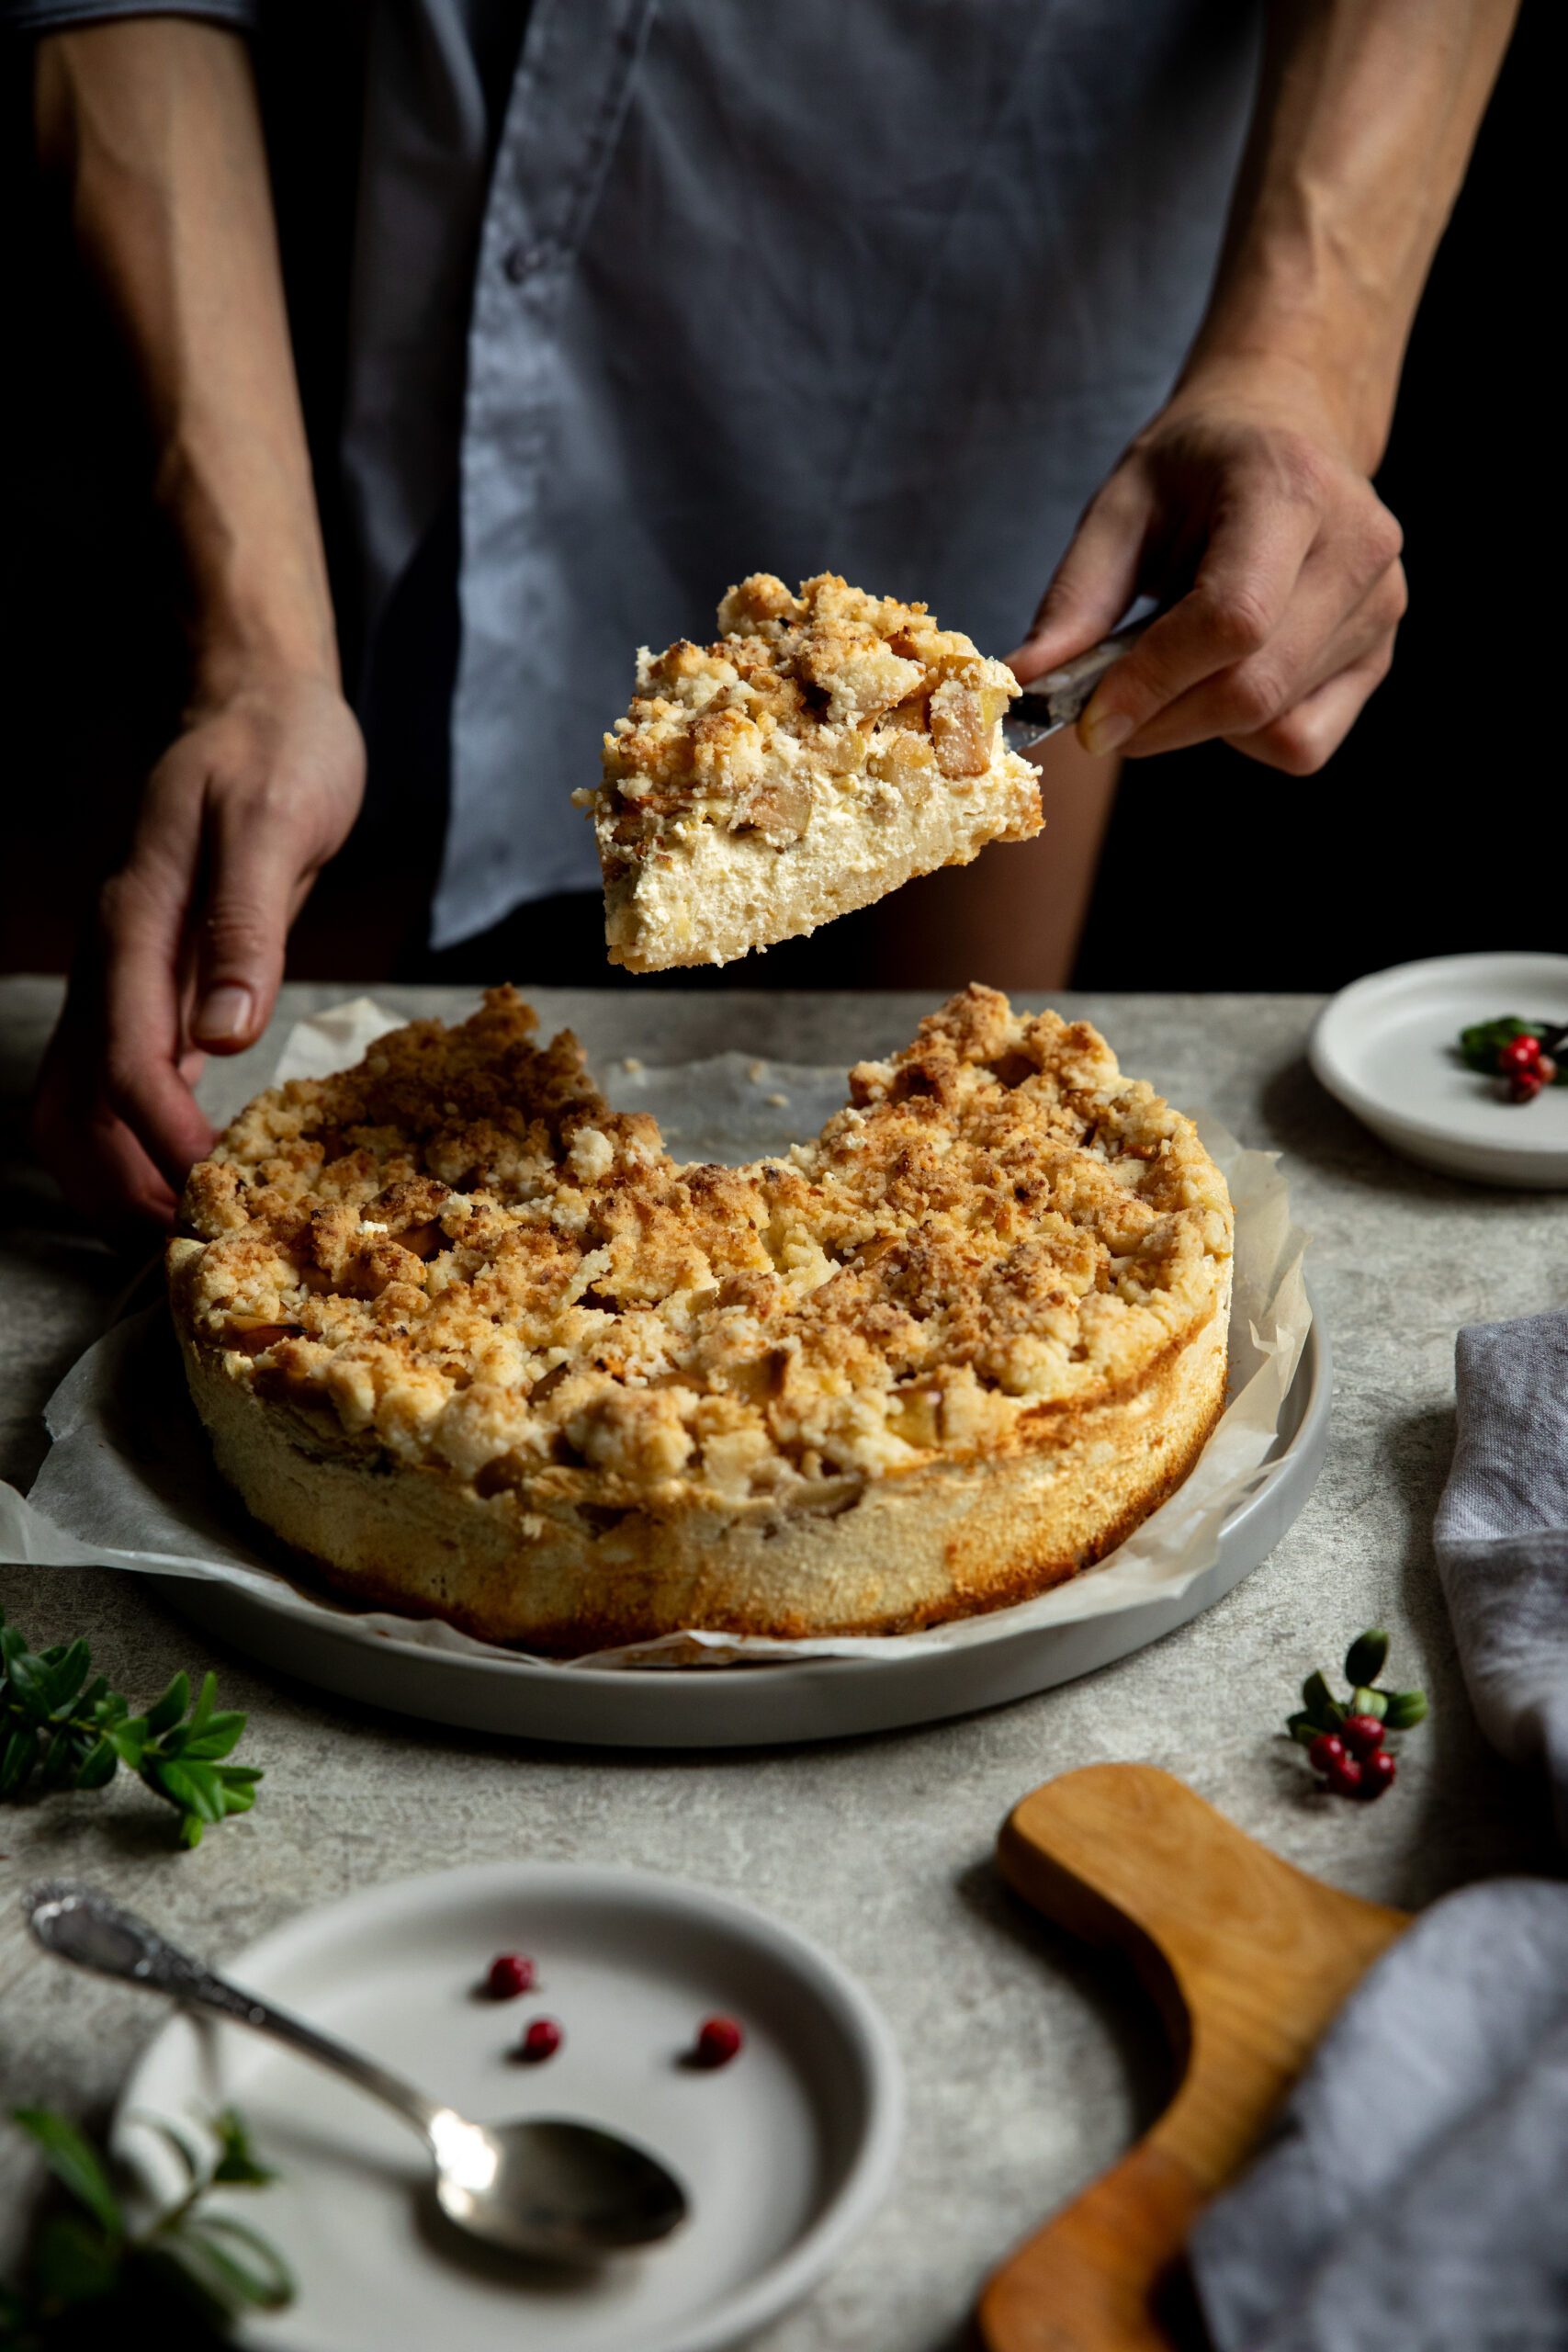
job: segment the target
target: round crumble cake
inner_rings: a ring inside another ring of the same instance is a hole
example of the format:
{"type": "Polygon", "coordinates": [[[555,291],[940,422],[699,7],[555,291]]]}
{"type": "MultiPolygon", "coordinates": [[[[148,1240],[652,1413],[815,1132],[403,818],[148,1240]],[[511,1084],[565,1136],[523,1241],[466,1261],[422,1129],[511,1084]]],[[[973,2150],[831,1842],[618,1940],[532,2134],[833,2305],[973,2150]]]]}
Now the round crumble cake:
{"type": "Polygon", "coordinates": [[[998,991],[974,986],[924,1022],[911,1046],[851,1072],[849,1104],[785,1157],[739,1168],[674,1163],[649,1115],[609,1109],[569,1033],[536,1046],[533,1013],[507,989],[458,1027],[422,1021],[381,1039],[355,1070],[262,1094],[192,1173],[168,1262],[172,1304],[192,1394],[221,1468],[259,1521],[364,1600],[442,1617],[479,1635],[562,1656],[694,1627],[781,1635],[897,1633],[1021,1600],[1077,1573],[1122,1540],[1189,1472],[1224,1405],[1233,1227],[1226,1186],[1188,1120],[1120,1069],[1090,1024],[1016,1013],[998,991]]]}

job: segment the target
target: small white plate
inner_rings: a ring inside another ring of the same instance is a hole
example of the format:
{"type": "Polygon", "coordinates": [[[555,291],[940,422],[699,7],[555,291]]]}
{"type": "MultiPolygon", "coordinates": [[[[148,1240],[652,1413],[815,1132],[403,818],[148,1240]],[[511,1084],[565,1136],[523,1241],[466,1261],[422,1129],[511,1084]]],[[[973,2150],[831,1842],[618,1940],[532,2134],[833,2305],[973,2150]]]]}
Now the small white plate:
{"type": "Polygon", "coordinates": [[[888,2028],[855,1980],[807,1939],[728,1897],[646,1872],[567,1864],[473,1866],[369,1889],[299,1918],[238,1954],[226,1973],[353,2043],[480,2122],[560,2113],[610,2125],[652,2148],[688,2188],[693,2215],[665,2245],[581,2274],[539,2271],[464,2245],[434,2212],[421,2143],[406,2125],[321,2069],[239,2028],[181,2016],[166,2025],[133,2071],[117,2110],[114,2143],[161,2204],[178,2193],[174,2159],[137,2115],[198,2120],[233,2102],[282,2177],[263,2192],[226,2192],[223,2206],[264,2231],[287,2256],[300,2290],[288,2312],[243,2324],[239,2340],[260,2352],[717,2352],[776,2317],[818,2281],[888,2188],[902,2124],[901,2069],[888,2028]],[[681,2064],[700,2019],[712,2012],[736,2017],[747,2038],[736,2061],[710,2073],[681,2064]],[[498,2004],[477,1989],[492,1956],[525,1951],[540,1972],[537,1993],[498,2004]],[[562,2025],[562,2048],[545,2064],[519,2064],[511,2055],[528,2019],[543,2013],[562,2025]]]}
{"type": "Polygon", "coordinates": [[[1395,1150],[1441,1172],[1492,1184],[1539,1189],[1568,1188],[1568,1088],[1549,1088],[1527,1106],[1509,1103],[1488,1080],[1464,1065],[1456,1048],[1460,1031],[1472,1023],[1506,1016],[1568,1022],[1568,955],[1518,953],[1470,955],[1427,959],[1393,967],[1356,981],[1333,999],[1315,1024],[1309,1050],[1311,1065],[1322,1085],[1395,1150]]]}

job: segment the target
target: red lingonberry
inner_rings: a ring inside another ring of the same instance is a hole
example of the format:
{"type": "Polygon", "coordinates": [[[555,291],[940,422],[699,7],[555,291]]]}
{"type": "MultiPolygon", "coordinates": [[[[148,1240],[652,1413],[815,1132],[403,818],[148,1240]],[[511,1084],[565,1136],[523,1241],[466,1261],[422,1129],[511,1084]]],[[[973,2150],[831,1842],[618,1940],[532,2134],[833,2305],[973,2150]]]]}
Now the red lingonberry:
{"type": "Polygon", "coordinates": [[[538,2063],[552,2057],[561,2045],[562,2029],[551,2018],[541,2017],[532,2020],[525,2030],[518,2049],[518,2055],[528,2063],[538,2063]]]}
{"type": "Polygon", "coordinates": [[[1382,1749],[1368,1757],[1362,1768],[1361,1782],[1358,1793],[1363,1800],[1372,1800],[1380,1796],[1393,1784],[1397,1770],[1395,1758],[1389,1750],[1382,1749]]]}
{"type": "Polygon", "coordinates": [[[727,2064],[738,2054],[742,2045],[743,2038],[739,2026],[731,2018],[721,2016],[713,2016],[702,2020],[692,2053],[695,2063],[703,2067],[715,2068],[727,2064]]]}
{"type": "Polygon", "coordinates": [[[1497,1066],[1504,1074],[1533,1072],[1541,1057],[1541,1043],[1539,1036],[1525,1033],[1509,1039],[1498,1049],[1497,1066]]]}
{"type": "Polygon", "coordinates": [[[1325,1775],[1347,1757],[1346,1742],[1334,1732],[1325,1731],[1317,1735],[1310,1744],[1308,1749],[1309,1761],[1316,1771],[1325,1775]]]}
{"type": "Polygon", "coordinates": [[[502,1953],[492,1960],[486,1980],[487,1992],[494,1999],[508,1999],[519,1996],[533,1988],[536,1981],[535,1964],[530,1959],[517,1953],[502,1953]]]}
{"type": "Polygon", "coordinates": [[[1510,1101],[1518,1103],[1528,1102],[1535,1099],[1541,1090],[1542,1080],[1535,1070],[1520,1070],[1513,1073],[1507,1080],[1507,1094],[1510,1101]]]}
{"type": "Polygon", "coordinates": [[[1333,1764],[1325,1775],[1325,1785],[1333,1792],[1340,1795],[1352,1796],[1359,1793],[1364,1770],[1363,1765],[1353,1757],[1346,1755],[1333,1764]]]}
{"type": "Polygon", "coordinates": [[[1535,1073],[1544,1085],[1551,1085],[1556,1082],[1558,1075],[1558,1064],[1552,1057],[1543,1053],[1540,1057],[1535,1067],[1535,1073]]]}
{"type": "Polygon", "coordinates": [[[1375,1715],[1357,1713],[1348,1717],[1343,1726],[1344,1740],[1353,1755],[1364,1762],[1382,1747],[1385,1734],[1383,1723],[1375,1715]]]}

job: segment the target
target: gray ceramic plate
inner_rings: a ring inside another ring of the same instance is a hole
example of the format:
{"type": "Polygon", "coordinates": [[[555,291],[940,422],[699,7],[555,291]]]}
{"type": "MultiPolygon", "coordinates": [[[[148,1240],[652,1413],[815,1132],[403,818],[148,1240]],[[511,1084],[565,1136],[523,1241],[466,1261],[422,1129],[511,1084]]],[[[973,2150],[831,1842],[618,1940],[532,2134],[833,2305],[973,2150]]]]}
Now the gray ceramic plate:
{"type": "Polygon", "coordinates": [[[246,2324],[241,2341],[263,2352],[717,2352],[768,2323],[811,2289],[863,2223],[890,2185],[902,2122],[901,2075],[890,2032],[868,1996],[835,1961],[798,1934],[730,1898],[649,1873],[563,1863],[479,1865],[371,1888],[296,1919],[225,1964],[234,1979],[337,2033],[480,2121],[561,2112],[611,2124],[659,2152],[689,2188],[693,2217],[665,2245],[581,2275],[531,2270],[459,2242],[430,2211],[422,2148],[407,2128],[331,2075],[241,2029],[177,2018],[161,2031],[128,2082],[116,2117],[116,2145],[162,2202],[181,2185],[167,2150],[138,2115],[187,2121],[236,2103],[281,2178],[263,2195],[230,2193],[230,2210],[266,2233],[286,2256],[301,2290],[290,2312],[246,2324]],[[698,2020],[714,2011],[736,2017],[747,2038],[738,2059],[711,2074],[681,2065],[698,2020]],[[506,1949],[528,1952],[540,1972],[538,1994],[499,2005],[475,1992],[491,1956],[506,1949]],[[548,2065],[519,2066],[509,2055],[529,2017],[554,2016],[565,2039],[548,2065]]]}

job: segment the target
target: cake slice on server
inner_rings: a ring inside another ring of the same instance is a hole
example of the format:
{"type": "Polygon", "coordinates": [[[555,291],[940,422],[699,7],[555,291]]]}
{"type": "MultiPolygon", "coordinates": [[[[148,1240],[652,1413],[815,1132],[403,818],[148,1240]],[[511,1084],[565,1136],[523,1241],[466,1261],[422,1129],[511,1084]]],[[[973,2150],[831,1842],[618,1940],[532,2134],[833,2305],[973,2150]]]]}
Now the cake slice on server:
{"type": "Polygon", "coordinates": [[[1005,745],[1000,720],[1019,685],[1004,663],[983,656],[965,634],[942,629],[923,605],[872,596],[827,573],[792,592],[778,577],[759,572],[730,590],[718,609],[719,639],[705,648],[682,639],[659,655],[640,651],[631,709],[604,739],[602,784],[573,797],[592,813],[604,872],[609,960],[638,971],[730,961],[870,903],[916,876],[972,859],[989,842],[1030,839],[1043,825],[1036,769],[1005,745]]]}

